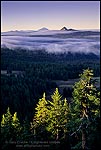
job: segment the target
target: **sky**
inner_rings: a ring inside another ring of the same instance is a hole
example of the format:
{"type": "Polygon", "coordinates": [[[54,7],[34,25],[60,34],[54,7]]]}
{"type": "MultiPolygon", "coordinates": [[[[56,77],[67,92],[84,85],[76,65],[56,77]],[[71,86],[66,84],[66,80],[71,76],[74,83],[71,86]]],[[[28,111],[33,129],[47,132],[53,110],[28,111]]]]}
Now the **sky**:
{"type": "Polygon", "coordinates": [[[1,32],[13,30],[37,30],[41,28],[45,27],[51,30],[58,30],[62,28],[64,26],[68,28],[79,29],[100,29],[100,1],[2,1],[1,4],[1,32]]]}

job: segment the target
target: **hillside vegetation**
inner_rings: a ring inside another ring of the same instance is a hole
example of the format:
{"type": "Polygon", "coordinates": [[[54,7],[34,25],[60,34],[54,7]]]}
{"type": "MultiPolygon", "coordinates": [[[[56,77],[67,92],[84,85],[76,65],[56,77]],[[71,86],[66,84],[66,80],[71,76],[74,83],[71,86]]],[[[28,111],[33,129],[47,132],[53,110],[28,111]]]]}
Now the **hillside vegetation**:
{"type": "MultiPolygon", "coordinates": [[[[95,85],[95,81],[93,79],[93,70],[85,69],[81,75],[80,76],[79,80],[74,84],[73,88],[72,97],[72,101],[70,102],[60,94],[58,89],[57,87],[51,96],[51,100],[47,99],[45,91],[43,94],[43,97],[38,100],[37,104],[34,108],[33,111],[33,115],[31,121],[29,121],[28,116],[28,115],[22,120],[19,119],[19,117],[18,113],[22,113],[23,109],[27,110],[28,112],[28,104],[25,109],[24,102],[24,101],[26,97],[22,97],[21,102],[23,99],[23,102],[20,110],[19,108],[18,111],[12,112],[12,108],[8,107],[5,113],[3,113],[1,123],[1,145],[3,150],[9,149],[7,148],[14,149],[25,149],[44,150],[49,150],[53,149],[56,150],[60,150],[64,147],[64,150],[69,150],[76,149],[80,150],[91,149],[89,150],[95,149],[100,146],[100,109],[99,111],[100,105],[100,93],[98,89],[97,89],[95,85]]],[[[14,100],[17,99],[15,95],[14,100]]],[[[24,92],[27,93],[28,91],[24,92]]],[[[16,103],[17,105],[17,100],[16,103]]],[[[19,107],[19,102],[18,105],[19,107]]]]}

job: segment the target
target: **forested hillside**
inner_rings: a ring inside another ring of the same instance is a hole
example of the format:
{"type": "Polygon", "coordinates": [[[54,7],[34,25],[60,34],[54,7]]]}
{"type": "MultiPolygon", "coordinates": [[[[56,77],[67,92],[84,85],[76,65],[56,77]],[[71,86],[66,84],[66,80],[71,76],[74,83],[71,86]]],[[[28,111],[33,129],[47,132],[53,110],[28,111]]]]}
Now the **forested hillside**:
{"type": "Polygon", "coordinates": [[[2,116],[1,121],[2,133],[2,137],[1,142],[3,149],[14,146],[18,145],[17,150],[20,144],[15,143],[20,140],[23,144],[23,146],[26,145],[23,141],[27,142],[28,145],[37,149],[39,148],[38,145],[40,145],[41,150],[43,145],[50,149],[54,148],[55,149],[61,149],[62,145],[66,149],[80,149],[85,146],[90,147],[94,150],[96,141],[99,145],[99,114],[98,116],[99,108],[99,94],[100,87],[96,80],[98,78],[92,78],[94,72],[94,77],[100,77],[100,60],[99,56],[92,53],[87,54],[81,53],[76,53],[74,54],[70,53],[58,54],[52,53],[48,53],[44,50],[40,51],[28,51],[21,49],[12,50],[6,48],[1,50],[1,112],[2,116]],[[60,83],[66,83],[71,80],[71,84],[76,83],[74,87],[69,85],[60,87],[60,83]],[[84,131],[84,135],[81,136],[82,128],[87,128],[87,132],[84,131]],[[80,75],[84,69],[87,69],[81,77],[80,83],[79,81],[80,75]],[[86,143],[82,143],[81,137],[84,138],[87,133],[87,139],[83,139],[86,143]],[[42,141],[41,145],[33,143],[37,141],[42,141]],[[88,86],[88,85],[91,86],[91,95],[88,86]],[[78,78],[78,83],[73,82],[78,78]],[[80,101],[84,99],[84,101],[81,105],[80,101]],[[85,89],[84,86],[87,86],[88,89],[85,89]],[[94,82],[92,82],[91,78],[94,79],[94,82]],[[84,80],[84,84],[82,83],[82,79],[84,80]],[[91,100],[91,104],[87,101],[91,100]],[[59,109],[55,111],[55,107],[59,109]],[[44,143],[44,142],[48,140],[48,143],[44,143]],[[82,96],[82,89],[84,93],[82,96]],[[79,116],[82,112],[83,114],[79,116]],[[90,130],[90,125],[92,127],[90,130]],[[90,138],[93,136],[93,139],[90,138]],[[93,70],[93,72],[89,70],[93,70]]]}
{"type": "Polygon", "coordinates": [[[54,90],[57,86],[55,80],[62,80],[66,81],[69,79],[73,79],[78,78],[83,69],[87,69],[88,67],[94,71],[94,76],[100,76],[100,61],[99,56],[92,54],[92,53],[87,55],[78,53],[74,54],[70,53],[64,54],[51,54],[44,51],[28,51],[19,49],[13,50],[7,49],[7,48],[1,50],[1,68],[2,72],[1,77],[1,97],[2,113],[4,113],[9,105],[11,107],[11,111],[13,112],[17,111],[17,112],[21,111],[22,112],[17,114],[21,119],[21,120],[25,118],[26,116],[30,119],[32,118],[33,106],[34,108],[39,98],[42,96],[43,92],[49,93],[53,89],[54,90]],[[22,105],[23,103],[23,107],[22,109],[22,105]]]}
{"type": "MultiPolygon", "coordinates": [[[[14,149],[32,149],[39,150],[45,149],[49,150],[53,149],[58,150],[64,148],[64,150],[81,149],[83,150],[88,149],[93,150],[100,146],[100,109],[99,111],[100,105],[100,94],[99,90],[95,87],[95,82],[93,79],[93,70],[87,69],[80,74],[79,81],[74,84],[73,88],[72,97],[72,101],[70,102],[60,94],[57,87],[51,96],[48,100],[46,92],[43,92],[43,97],[39,98],[37,102],[35,108],[33,105],[32,118],[30,121],[27,116],[30,114],[31,105],[27,105],[33,103],[29,100],[26,106],[24,105],[26,98],[30,94],[22,88],[21,94],[23,91],[23,95],[25,91],[25,97],[22,97],[21,96],[21,106],[17,111],[13,109],[14,103],[17,107],[20,106],[20,101],[18,102],[16,98],[17,96],[13,88],[12,89],[12,93],[15,93],[15,97],[14,95],[8,95],[11,97],[13,96],[13,99],[17,101],[11,101],[12,107],[8,103],[7,110],[2,114],[1,127],[1,145],[3,150],[9,149],[7,148],[14,149]],[[22,115],[22,120],[19,116],[19,112],[21,114],[24,109],[30,113],[25,114],[25,119],[22,115]]],[[[14,75],[13,80],[9,82],[10,86],[14,83],[14,75]]],[[[17,89],[21,89],[21,85],[24,85],[20,83],[17,89]]],[[[6,90],[9,89],[10,87],[6,87],[6,90]]],[[[4,83],[8,81],[6,81],[6,79],[4,83]]],[[[16,85],[18,81],[17,79],[16,85]]],[[[8,99],[9,102],[9,96],[8,99]]],[[[4,76],[7,77],[9,76],[4,76]]],[[[7,99],[6,95],[5,96],[7,99]]],[[[6,102],[7,105],[7,101],[6,102]]]]}

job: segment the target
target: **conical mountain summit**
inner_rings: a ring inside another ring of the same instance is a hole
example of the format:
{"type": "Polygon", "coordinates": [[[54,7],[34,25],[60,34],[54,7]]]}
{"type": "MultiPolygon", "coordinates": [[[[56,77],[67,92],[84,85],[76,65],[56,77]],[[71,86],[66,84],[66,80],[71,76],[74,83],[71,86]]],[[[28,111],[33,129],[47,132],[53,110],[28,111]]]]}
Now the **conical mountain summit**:
{"type": "Polygon", "coordinates": [[[61,30],[67,31],[68,29],[65,27],[64,26],[61,30]]]}

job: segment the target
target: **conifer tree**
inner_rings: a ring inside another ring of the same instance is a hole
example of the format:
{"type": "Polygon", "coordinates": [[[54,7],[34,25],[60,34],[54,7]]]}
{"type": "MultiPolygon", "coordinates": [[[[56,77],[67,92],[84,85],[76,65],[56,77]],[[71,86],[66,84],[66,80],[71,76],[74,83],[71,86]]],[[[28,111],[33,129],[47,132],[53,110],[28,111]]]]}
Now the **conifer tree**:
{"type": "Polygon", "coordinates": [[[11,139],[12,129],[12,115],[11,115],[9,107],[8,108],[6,113],[2,115],[1,126],[1,133],[6,140],[7,137],[8,140],[11,139]]]}
{"type": "Polygon", "coordinates": [[[13,140],[13,136],[12,132],[13,134],[12,121],[12,114],[10,112],[9,106],[6,113],[2,115],[1,126],[1,141],[0,139],[1,148],[4,149],[9,146],[9,143],[13,140]]]}
{"type": "Polygon", "coordinates": [[[37,124],[37,125],[44,124],[46,122],[47,112],[48,111],[47,108],[47,104],[48,104],[45,98],[45,92],[43,95],[43,98],[39,100],[39,101],[36,108],[34,109],[36,110],[35,117],[34,118],[37,124]]]}
{"type": "Polygon", "coordinates": [[[15,139],[18,139],[20,135],[22,127],[21,126],[19,120],[17,116],[17,112],[15,112],[12,118],[12,121],[13,131],[15,139]]]}
{"type": "Polygon", "coordinates": [[[49,101],[48,112],[49,110],[47,122],[48,122],[47,130],[51,132],[56,138],[57,141],[59,138],[59,134],[60,132],[64,132],[65,134],[66,130],[66,124],[68,121],[68,113],[69,109],[66,99],[64,100],[60,99],[63,97],[59,94],[58,88],[56,88],[56,89],[52,96],[51,95],[52,101],[49,101]]]}
{"type": "Polygon", "coordinates": [[[43,133],[45,131],[46,125],[46,121],[48,117],[48,112],[47,105],[48,103],[45,97],[45,92],[43,95],[43,98],[39,100],[39,101],[36,108],[34,109],[36,110],[35,115],[33,119],[33,122],[31,124],[31,129],[35,137],[36,133],[37,128],[39,133],[39,131],[43,133]]]}
{"type": "MultiPolygon", "coordinates": [[[[80,75],[80,81],[76,82],[74,86],[73,97],[73,101],[71,105],[71,110],[72,116],[71,120],[72,124],[74,124],[77,128],[74,127],[77,131],[81,131],[82,135],[82,149],[87,149],[87,134],[88,128],[95,119],[98,115],[99,117],[99,103],[100,105],[99,93],[97,91],[96,87],[95,87],[92,79],[93,75],[93,71],[88,69],[87,69],[82,72],[84,73],[80,75]]],[[[76,133],[75,131],[72,135],[75,133],[76,133]]]]}

